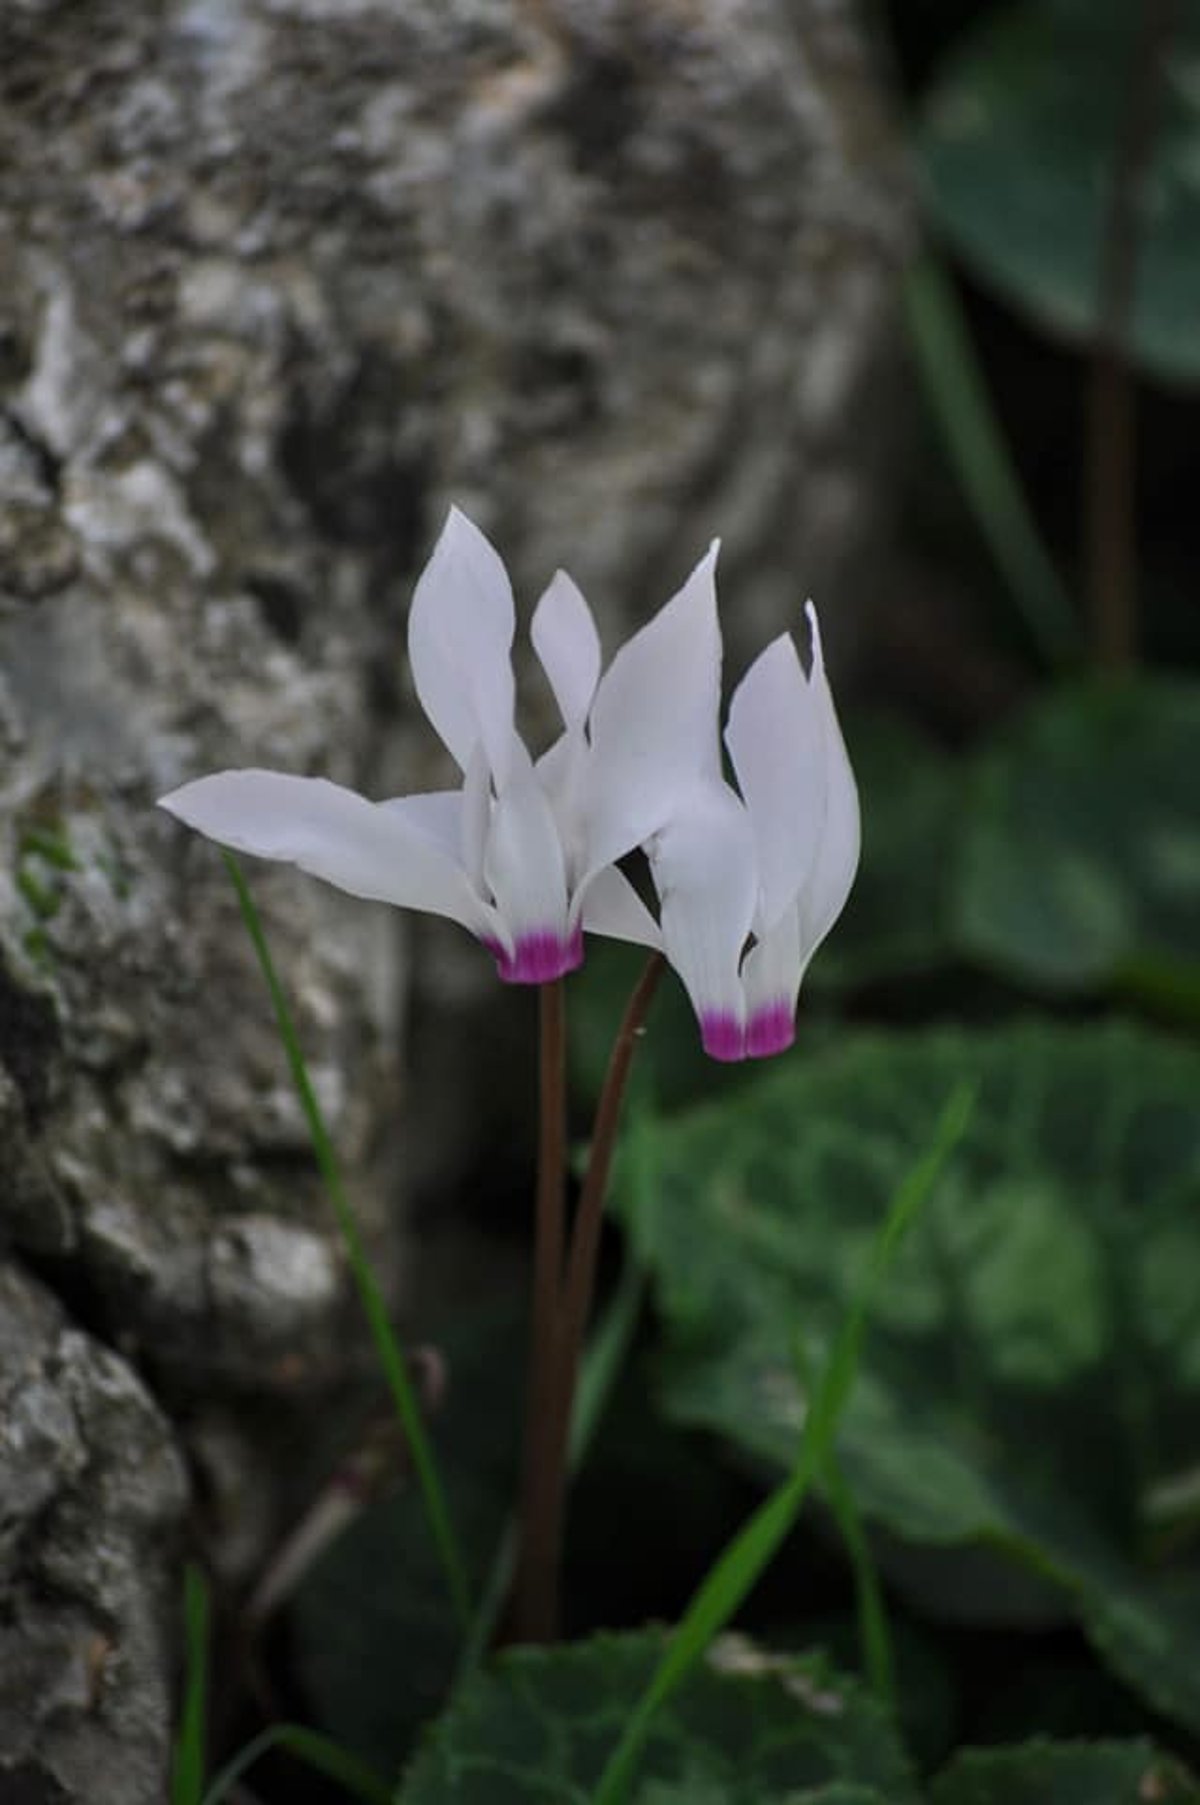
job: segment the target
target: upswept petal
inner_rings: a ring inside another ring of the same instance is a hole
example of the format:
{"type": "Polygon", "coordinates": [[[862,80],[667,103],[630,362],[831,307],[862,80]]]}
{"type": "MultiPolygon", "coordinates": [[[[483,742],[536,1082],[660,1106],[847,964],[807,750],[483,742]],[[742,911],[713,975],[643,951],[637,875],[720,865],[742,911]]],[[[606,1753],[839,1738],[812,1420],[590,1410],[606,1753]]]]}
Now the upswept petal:
{"type": "Polygon", "coordinates": [[[493,947],[502,978],[516,982],[545,982],[575,968],[582,961],[582,929],[568,922],[567,880],[562,848],[553,812],[526,753],[493,803],[485,853],[485,878],[512,943],[510,947],[493,947]]]}
{"type": "Polygon", "coordinates": [[[723,1061],[742,1058],[745,1050],[745,1003],[738,969],[753,916],[757,890],[752,829],[744,805],[728,786],[721,782],[696,785],[680,799],[669,821],[646,843],[650,869],[659,896],[662,939],[667,955],[687,990],[700,1021],[703,1045],[710,1055],[723,1061]]]}
{"type": "Polygon", "coordinates": [[[824,823],[814,865],[801,896],[801,933],[805,966],[837,920],[847,900],[858,866],[861,847],[861,832],[858,793],[826,675],[816,613],[810,602],[806,607],[812,635],[813,661],[809,682],[821,729],[821,765],[824,775],[824,823]]]}
{"type": "Polygon", "coordinates": [[[584,931],[660,950],[663,944],[662,934],[658,924],[629,881],[617,866],[606,866],[590,878],[582,892],[573,900],[572,914],[581,917],[584,931]]]}
{"type": "Polygon", "coordinates": [[[486,754],[482,746],[477,746],[467,767],[462,792],[460,856],[469,880],[477,891],[483,892],[485,882],[484,867],[491,812],[491,777],[486,754]]]}
{"type": "Polygon", "coordinates": [[[483,745],[498,785],[507,778],[512,751],[515,694],[511,655],[516,620],[512,592],[502,560],[483,533],[453,506],[432,554],[417,583],[409,615],[408,646],[415,687],[425,713],[461,769],[466,770],[476,744],[483,745]]]}
{"type": "Polygon", "coordinates": [[[614,861],[662,827],[682,793],[697,783],[719,781],[720,761],[718,726],[721,656],[714,575],[718,544],[715,540],[679,592],[618,651],[596,690],[590,717],[590,748],[586,776],[589,873],[614,861]]]}
{"type": "Polygon", "coordinates": [[[793,902],[814,866],[823,829],[825,808],[821,716],[791,637],[785,633],[769,644],[746,673],[731,699],[725,738],[754,833],[759,883],[759,899],[754,930],[761,935],[769,931],[793,902]]]}
{"type": "Polygon", "coordinates": [[[495,914],[474,892],[463,871],[425,824],[416,826],[394,807],[381,806],[327,780],[249,769],[228,771],[192,781],[160,799],[159,806],[215,841],[241,852],[291,863],[353,895],[432,912],[456,920],[483,938],[496,936],[495,914]]]}
{"type": "Polygon", "coordinates": [[[563,850],[569,889],[575,890],[584,871],[586,856],[586,830],[583,789],[588,751],[585,733],[580,729],[568,729],[538,758],[536,765],[537,776],[555,817],[563,850]]]}
{"type": "Polygon", "coordinates": [[[592,613],[580,590],[563,570],[558,570],[538,603],[531,624],[532,643],[553,692],[566,729],[582,730],[600,678],[601,644],[592,613]]]}
{"type": "Polygon", "coordinates": [[[786,1050],[794,1041],[796,1005],[806,960],[801,941],[800,907],[795,900],[748,952],[742,964],[742,978],[746,1002],[746,1054],[752,1057],[768,1056],[786,1050]]]}

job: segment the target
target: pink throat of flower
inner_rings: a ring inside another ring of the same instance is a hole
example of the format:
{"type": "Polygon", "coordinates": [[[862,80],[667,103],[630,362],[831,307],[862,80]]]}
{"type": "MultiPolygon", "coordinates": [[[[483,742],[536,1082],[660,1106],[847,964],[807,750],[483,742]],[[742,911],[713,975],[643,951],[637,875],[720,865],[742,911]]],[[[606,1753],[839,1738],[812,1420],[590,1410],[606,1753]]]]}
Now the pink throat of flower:
{"type": "Polygon", "coordinates": [[[751,1016],[746,1033],[746,1052],[749,1057],[767,1057],[787,1050],[794,1043],[795,1027],[793,1010],[786,1002],[779,1001],[757,1011],[751,1016]]]}
{"type": "Polygon", "coordinates": [[[581,927],[577,927],[566,937],[552,931],[542,931],[519,936],[511,954],[496,941],[488,940],[484,943],[495,958],[499,975],[504,982],[539,984],[549,982],[579,967],[583,961],[583,936],[581,927]]]}
{"type": "Polygon", "coordinates": [[[746,1056],[745,1031],[741,1022],[729,1011],[706,1011],[701,1014],[700,1022],[703,1048],[710,1057],[725,1062],[739,1061],[746,1056]]]}

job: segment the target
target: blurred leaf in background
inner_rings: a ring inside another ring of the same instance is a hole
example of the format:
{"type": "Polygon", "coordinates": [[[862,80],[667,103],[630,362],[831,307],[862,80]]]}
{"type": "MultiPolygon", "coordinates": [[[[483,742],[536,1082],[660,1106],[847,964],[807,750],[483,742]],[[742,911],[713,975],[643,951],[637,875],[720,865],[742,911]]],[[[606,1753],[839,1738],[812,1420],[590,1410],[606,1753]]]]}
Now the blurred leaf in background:
{"type": "MultiPolygon", "coordinates": [[[[924,102],[919,148],[930,215],[968,265],[1043,325],[1074,341],[1091,342],[1099,324],[1101,246],[1106,199],[1142,8],[1125,0],[1028,0],[980,13],[948,55],[924,102]]],[[[1130,349],[1141,365],[1164,382],[1196,384],[1200,376],[1200,9],[1182,4],[1175,10],[1164,75],[1161,111],[1144,179],[1141,236],[1130,349]]]]}
{"type": "Polygon", "coordinates": [[[1148,1743],[1059,1744],[1035,1741],[1022,1747],[1002,1750],[971,1750],[960,1755],[934,1783],[930,1796],[931,1805],[1136,1805],[1194,1805],[1200,1795],[1194,1779],[1177,1763],[1162,1756],[1148,1743]]]}
{"type": "Polygon", "coordinates": [[[1011,976],[1066,989],[1106,986],[1121,978],[1156,977],[1163,986],[1200,998],[1200,689],[1180,681],[1144,678],[1125,684],[1098,684],[1053,692],[999,735],[977,760],[966,823],[957,907],[958,935],[965,952],[1011,976]]]}

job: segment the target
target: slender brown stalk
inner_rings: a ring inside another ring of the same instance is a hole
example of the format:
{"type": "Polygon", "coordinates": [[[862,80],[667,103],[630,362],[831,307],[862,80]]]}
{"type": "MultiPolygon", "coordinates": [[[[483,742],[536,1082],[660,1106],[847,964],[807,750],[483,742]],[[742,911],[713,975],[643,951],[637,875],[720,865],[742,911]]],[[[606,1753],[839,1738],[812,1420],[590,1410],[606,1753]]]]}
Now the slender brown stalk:
{"type": "Polygon", "coordinates": [[[1136,47],[1130,70],[1125,110],[1116,137],[1101,249],[1098,328],[1087,393],[1085,440],[1084,535],[1087,591],[1092,627],[1093,659],[1103,669],[1126,669],[1136,658],[1135,381],[1128,353],[1128,338],[1135,297],[1144,179],[1155,134],[1165,48],[1170,38],[1177,0],[1142,0],[1136,47]]]}
{"type": "MultiPolygon", "coordinates": [[[[627,1082],[638,1036],[665,964],[660,954],[653,954],[632,994],[615,1041],[597,1109],[588,1166],[573,1227],[564,1283],[562,1276],[561,1176],[563,1143],[560,1139],[556,1265],[543,1264],[543,1223],[549,1234],[549,1204],[539,1203],[539,1247],[535,1262],[535,1313],[543,1282],[552,1285],[545,1340],[535,1328],[526,1443],[526,1461],[518,1535],[517,1563],[504,1640],[550,1642],[558,1628],[558,1591],[564,1529],[569,1429],[581,1348],[592,1299],[604,1201],[627,1082]]],[[[543,1113],[552,1102],[562,1123],[561,1070],[559,1093],[548,1093],[546,1064],[547,1016],[543,1014],[543,1113]]],[[[543,1114],[538,1196],[541,1201],[552,1144],[543,1114]]]]}
{"type": "Polygon", "coordinates": [[[560,978],[539,987],[539,1100],[540,1114],[531,1341],[517,1555],[506,1638],[515,1641],[552,1641],[557,1631],[557,1583],[561,1534],[561,1477],[555,1470],[553,1399],[560,1356],[560,1302],[565,1240],[566,1070],[565,992],[560,978]]]}
{"type": "Polygon", "coordinates": [[[656,952],[650,957],[632,993],[612,1051],[596,1114],[587,1168],[572,1231],[563,1304],[561,1348],[562,1396],[559,1401],[565,1419],[559,1430],[565,1446],[579,1360],[591,1307],[604,1205],[630,1068],[641,1030],[665,966],[663,955],[656,952]]]}

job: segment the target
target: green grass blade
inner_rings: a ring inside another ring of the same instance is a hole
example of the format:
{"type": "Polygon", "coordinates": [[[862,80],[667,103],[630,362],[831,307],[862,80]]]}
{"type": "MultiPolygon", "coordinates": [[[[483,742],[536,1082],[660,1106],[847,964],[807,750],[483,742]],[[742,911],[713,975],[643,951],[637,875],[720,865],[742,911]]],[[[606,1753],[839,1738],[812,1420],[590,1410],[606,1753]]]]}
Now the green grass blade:
{"type": "Polygon", "coordinates": [[[171,1805],[199,1805],[204,1787],[209,1645],[209,1596],[204,1578],[198,1568],[190,1564],[185,1569],[184,1620],[186,1675],[184,1696],[172,1770],[171,1805]]]}
{"type": "Polygon", "coordinates": [[[905,279],[904,298],[909,334],[927,401],[942,433],[957,478],[1003,580],[1040,654],[1054,668],[1079,659],[1079,634],[1071,602],[1035,524],[1000,430],[955,289],[933,253],[926,252],[912,263],[905,279]]]}
{"type": "Polygon", "coordinates": [[[856,1375],[869,1313],[895,1251],[930,1192],[944,1162],[965,1131],[973,1100],[972,1090],[962,1085],[952,1095],[942,1113],[931,1145],[902,1184],[875,1239],[860,1288],[835,1341],[817,1391],[810,1402],[794,1470],[753,1514],[702,1582],[641,1699],[634,1710],[592,1796],[592,1805],[621,1805],[656,1713],[735,1613],[775,1555],[793,1525],[811,1483],[825,1461],[856,1375]]]}
{"type": "Polygon", "coordinates": [[[286,998],[274,967],[260,919],[237,860],[226,851],[223,856],[237,894],[242,914],[267,984],[291,1074],[306,1119],[317,1163],[330,1198],[376,1350],[407,1444],[422,1495],[426,1515],[446,1576],[455,1612],[464,1631],[470,1627],[471,1603],[466,1567],[451,1522],[439,1474],[401,1348],[395,1336],[353,1212],[343,1186],[334,1150],[309,1076],[286,998]]]}
{"type": "Polygon", "coordinates": [[[328,1739],[303,1726],[283,1724],[270,1727],[254,1739],[220,1771],[198,1805],[221,1805],[237,1782],[263,1755],[275,1748],[280,1748],[300,1759],[313,1769],[342,1786],[348,1795],[369,1805],[391,1805],[394,1789],[363,1763],[328,1739]]]}
{"type": "MultiPolygon", "coordinates": [[[[883,1705],[896,1715],[895,1672],[890,1633],[881,1585],[852,1492],[846,1481],[834,1446],[829,1446],[818,1477],[839,1530],[853,1572],[861,1659],[870,1685],[883,1705]]],[[[796,1337],[795,1362],[802,1396],[811,1396],[815,1381],[800,1335],[796,1337]]]]}
{"type": "Polygon", "coordinates": [[[886,1608],[877,1572],[853,1495],[835,1455],[830,1452],[820,1477],[848,1554],[854,1577],[859,1635],[864,1667],[869,1683],[880,1702],[895,1717],[897,1710],[894,1661],[886,1608]]]}

